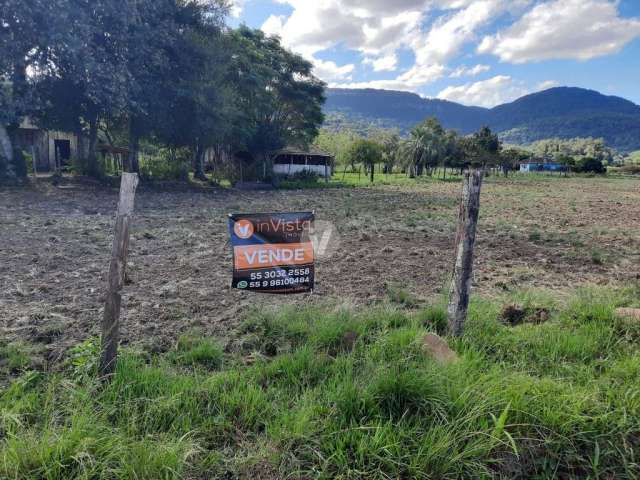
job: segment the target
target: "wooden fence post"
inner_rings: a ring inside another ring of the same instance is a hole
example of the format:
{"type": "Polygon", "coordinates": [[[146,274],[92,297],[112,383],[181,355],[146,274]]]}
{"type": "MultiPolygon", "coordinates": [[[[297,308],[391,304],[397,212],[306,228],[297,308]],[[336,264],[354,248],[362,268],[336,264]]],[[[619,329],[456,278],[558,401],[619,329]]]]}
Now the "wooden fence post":
{"type": "Polygon", "coordinates": [[[483,176],[483,171],[477,168],[465,171],[463,179],[463,189],[459,213],[459,222],[456,236],[455,259],[454,270],[449,293],[448,315],[449,333],[454,336],[462,336],[466,319],[470,295],[472,275],[474,246],[480,205],[480,195],[483,176]]]}
{"type": "Polygon", "coordinates": [[[129,239],[129,233],[130,219],[134,209],[135,190],[138,184],[138,175],[134,173],[126,173],[122,172],[120,193],[117,211],[115,228],[109,272],[102,327],[100,369],[100,376],[105,377],[111,375],[115,370],[119,340],[120,313],[121,303],[121,292],[124,285],[129,239]]]}

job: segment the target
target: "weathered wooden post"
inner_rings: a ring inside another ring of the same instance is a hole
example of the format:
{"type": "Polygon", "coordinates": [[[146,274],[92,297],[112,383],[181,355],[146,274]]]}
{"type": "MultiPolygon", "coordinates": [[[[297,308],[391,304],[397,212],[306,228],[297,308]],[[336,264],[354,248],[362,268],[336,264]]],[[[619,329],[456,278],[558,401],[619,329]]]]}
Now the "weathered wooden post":
{"type": "Polygon", "coordinates": [[[135,190],[138,184],[138,175],[134,173],[126,173],[122,172],[120,193],[117,211],[115,228],[109,272],[102,327],[100,370],[100,376],[105,377],[111,375],[115,370],[119,340],[119,335],[121,300],[121,292],[124,287],[129,238],[130,219],[134,209],[135,190]]]}
{"type": "Polygon", "coordinates": [[[467,315],[471,286],[475,237],[480,205],[480,196],[483,174],[482,169],[472,169],[465,171],[463,179],[463,189],[459,213],[459,221],[456,239],[454,271],[449,293],[448,316],[449,331],[451,335],[462,336],[467,315]]]}

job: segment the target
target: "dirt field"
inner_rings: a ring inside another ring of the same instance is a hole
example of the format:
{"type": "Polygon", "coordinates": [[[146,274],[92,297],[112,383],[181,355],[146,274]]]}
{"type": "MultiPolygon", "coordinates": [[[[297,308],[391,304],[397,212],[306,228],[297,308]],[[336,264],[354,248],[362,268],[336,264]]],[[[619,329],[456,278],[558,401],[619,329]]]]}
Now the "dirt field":
{"type": "MultiPolygon", "coordinates": [[[[459,183],[425,181],[410,185],[267,192],[240,192],[228,190],[177,192],[139,190],[123,307],[122,340],[165,349],[173,344],[179,332],[195,329],[222,336],[239,323],[250,308],[281,303],[336,301],[360,304],[385,300],[401,292],[419,304],[442,292],[451,263],[459,183]],[[340,244],[335,254],[318,262],[315,294],[291,297],[256,296],[230,289],[231,252],[226,227],[227,212],[316,210],[317,219],[332,222],[340,232],[340,244]]],[[[566,291],[584,283],[618,284],[640,279],[640,182],[634,179],[540,178],[519,177],[511,180],[489,178],[483,191],[474,287],[477,294],[490,295],[532,287],[566,291]]],[[[117,191],[72,183],[58,187],[42,182],[36,188],[0,190],[0,327],[6,340],[23,340],[40,345],[46,359],[54,362],[67,347],[99,332],[105,275],[109,256],[117,191]]]]}

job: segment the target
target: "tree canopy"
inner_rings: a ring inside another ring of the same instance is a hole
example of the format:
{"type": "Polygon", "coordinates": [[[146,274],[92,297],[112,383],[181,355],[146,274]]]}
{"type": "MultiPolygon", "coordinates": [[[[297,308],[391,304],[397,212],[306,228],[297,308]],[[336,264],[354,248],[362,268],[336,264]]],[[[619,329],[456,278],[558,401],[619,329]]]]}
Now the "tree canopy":
{"type": "Polygon", "coordinates": [[[138,154],[141,144],[146,143],[190,151],[195,175],[204,179],[204,153],[211,148],[240,153],[250,162],[268,162],[270,153],[288,144],[307,145],[314,140],[323,121],[324,83],[313,76],[311,63],[284,48],[278,39],[243,26],[233,30],[224,24],[229,5],[226,0],[32,0],[1,0],[0,21],[0,165],[8,176],[13,153],[14,135],[21,121],[27,117],[43,128],[75,132],[81,141],[78,150],[80,167],[88,174],[101,175],[96,155],[97,144],[102,138],[117,139],[128,146],[127,169],[139,170],[138,154]]]}

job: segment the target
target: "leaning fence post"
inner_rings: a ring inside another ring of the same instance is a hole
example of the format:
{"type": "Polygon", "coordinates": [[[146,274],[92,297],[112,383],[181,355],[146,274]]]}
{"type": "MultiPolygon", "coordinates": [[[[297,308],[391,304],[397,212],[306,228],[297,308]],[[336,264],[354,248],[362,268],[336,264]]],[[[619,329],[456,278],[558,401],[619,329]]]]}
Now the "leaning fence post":
{"type": "Polygon", "coordinates": [[[467,315],[471,286],[475,237],[480,205],[480,196],[483,173],[479,168],[465,171],[463,179],[463,189],[459,213],[459,220],[456,238],[454,271],[449,292],[448,317],[449,331],[451,335],[462,336],[467,315]]]}
{"type": "Polygon", "coordinates": [[[134,209],[135,190],[138,184],[138,175],[134,173],[126,173],[122,172],[120,193],[117,211],[115,228],[109,272],[102,327],[100,369],[100,376],[105,377],[111,375],[115,370],[119,340],[119,334],[121,299],[121,292],[124,285],[129,239],[129,233],[130,219],[134,209]]]}

